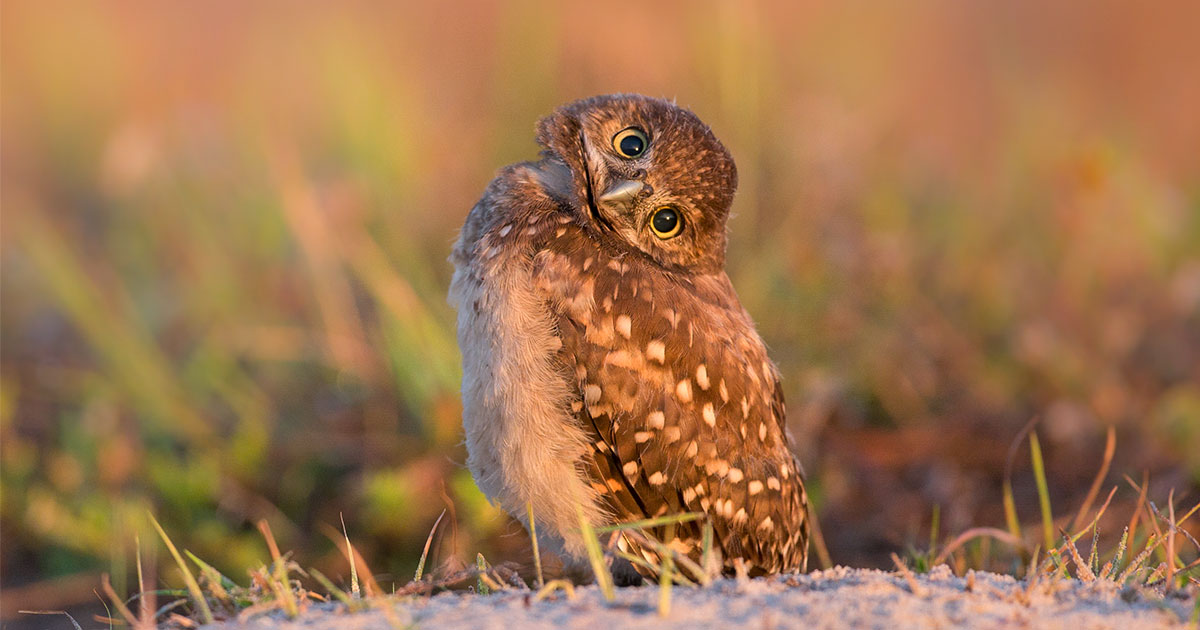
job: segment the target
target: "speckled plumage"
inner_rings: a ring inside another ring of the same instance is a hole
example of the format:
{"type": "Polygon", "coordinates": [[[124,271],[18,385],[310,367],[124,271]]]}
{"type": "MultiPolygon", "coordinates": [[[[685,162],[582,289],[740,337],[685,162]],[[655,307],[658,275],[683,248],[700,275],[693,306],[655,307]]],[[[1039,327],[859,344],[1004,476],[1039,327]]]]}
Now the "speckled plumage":
{"type": "MultiPolygon", "coordinates": [[[[727,571],[740,559],[752,574],[802,569],[807,556],[807,503],[798,464],[790,453],[778,373],[723,270],[726,221],[736,186],[736,169],[727,151],[695,115],[666,101],[631,95],[601,96],[569,104],[539,122],[537,132],[544,159],[503,169],[470,213],[451,257],[457,267],[450,295],[459,312],[458,334],[464,361],[464,424],[471,471],[486,495],[524,523],[527,502],[532,503],[540,534],[569,558],[583,556],[576,506],[596,525],[690,511],[707,513],[727,571]],[[644,133],[644,153],[625,157],[613,139],[631,126],[644,133]],[[651,228],[652,216],[666,206],[677,213],[682,227],[669,238],[651,228]]],[[[668,531],[675,549],[699,557],[700,526],[686,522],[668,531]]],[[[630,540],[620,541],[626,548],[653,557],[630,540]]]]}

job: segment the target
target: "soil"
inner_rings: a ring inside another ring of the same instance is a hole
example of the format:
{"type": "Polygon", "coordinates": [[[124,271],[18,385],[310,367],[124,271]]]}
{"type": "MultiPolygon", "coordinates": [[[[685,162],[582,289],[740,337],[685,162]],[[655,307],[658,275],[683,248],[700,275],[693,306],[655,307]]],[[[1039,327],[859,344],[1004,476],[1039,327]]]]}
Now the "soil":
{"type": "Polygon", "coordinates": [[[669,615],[658,615],[659,587],[648,586],[617,589],[616,602],[606,603],[596,586],[576,587],[573,600],[560,591],[538,602],[528,590],[508,590],[488,595],[452,591],[425,598],[394,599],[390,616],[377,608],[366,612],[348,613],[341,605],[314,605],[293,621],[276,614],[262,615],[246,620],[208,626],[212,630],[389,630],[397,625],[427,628],[468,628],[472,630],[543,629],[662,629],[741,628],[766,629],[875,628],[893,630],[936,628],[1013,628],[1146,630],[1164,628],[1196,628],[1197,589],[1165,596],[1153,589],[1119,585],[1111,581],[1042,580],[1032,585],[1005,575],[980,572],[958,578],[944,565],[922,576],[842,567],[800,575],[745,580],[723,579],[705,588],[672,588],[669,615]]]}

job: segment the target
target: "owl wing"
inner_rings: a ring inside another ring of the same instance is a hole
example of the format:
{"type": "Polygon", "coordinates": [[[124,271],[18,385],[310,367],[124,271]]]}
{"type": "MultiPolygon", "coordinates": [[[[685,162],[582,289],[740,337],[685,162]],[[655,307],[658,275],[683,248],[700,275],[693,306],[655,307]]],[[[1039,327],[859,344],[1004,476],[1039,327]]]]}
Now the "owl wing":
{"type": "MultiPolygon", "coordinates": [[[[556,317],[562,345],[559,354],[563,369],[573,374],[578,396],[572,408],[592,443],[586,473],[618,522],[690,511],[706,513],[714,526],[715,540],[728,562],[741,557],[753,573],[794,569],[802,562],[807,534],[803,490],[798,467],[787,448],[778,375],[724,274],[709,276],[680,276],[667,272],[634,255],[610,255],[598,250],[574,225],[534,257],[534,275],[556,317]]],[[[700,553],[700,528],[695,522],[677,525],[671,545],[696,559],[700,553]]]]}

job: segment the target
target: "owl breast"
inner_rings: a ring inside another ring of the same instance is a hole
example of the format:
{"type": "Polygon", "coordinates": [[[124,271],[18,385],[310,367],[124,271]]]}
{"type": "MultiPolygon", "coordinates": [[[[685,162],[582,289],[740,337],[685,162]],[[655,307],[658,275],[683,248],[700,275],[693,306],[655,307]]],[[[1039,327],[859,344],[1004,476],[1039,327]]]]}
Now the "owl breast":
{"type": "MultiPolygon", "coordinates": [[[[801,567],[807,540],[806,501],[798,467],[788,448],[778,373],[724,273],[701,275],[676,273],[662,268],[637,253],[596,247],[584,228],[568,225],[540,248],[534,259],[534,275],[550,303],[563,345],[558,355],[579,395],[572,408],[592,444],[587,476],[608,510],[623,520],[686,512],[705,512],[715,527],[717,543],[731,562],[738,557],[754,572],[766,573],[801,567]]],[[[689,524],[670,531],[677,547],[698,556],[699,528],[689,524]]]]}

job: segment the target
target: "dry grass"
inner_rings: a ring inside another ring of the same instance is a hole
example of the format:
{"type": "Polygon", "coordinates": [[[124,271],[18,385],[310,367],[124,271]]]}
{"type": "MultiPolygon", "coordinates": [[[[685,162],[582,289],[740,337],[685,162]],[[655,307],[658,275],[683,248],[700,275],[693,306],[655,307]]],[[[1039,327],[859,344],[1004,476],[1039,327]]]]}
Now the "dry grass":
{"type": "MultiPolygon", "coordinates": [[[[1122,440],[1109,468],[1139,478],[1140,500],[1123,487],[1098,526],[1105,559],[1129,523],[1128,557],[1146,548],[1155,500],[1163,537],[1193,502],[1200,478],[1200,383],[1196,327],[1200,290],[1199,89],[1187,60],[1196,58],[1195,2],[1108,3],[1079,14],[1037,2],[858,6],[843,3],[627,4],[618,10],[537,0],[515,3],[315,3],[287,8],[255,3],[67,3],[15,0],[4,4],[0,184],[0,347],[0,522],[4,608],[58,609],[93,598],[90,588],[61,588],[106,571],[122,599],[138,589],[138,565],[185,591],[172,554],[137,559],[136,533],[152,538],[147,510],[213,568],[244,582],[246,566],[275,571],[255,524],[265,518],[291,561],[335,579],[364,565],[345,561],[347,533],[375,568],[418,567],[420,557],[459,558],[458,572],[478,553],[496,561],[530,557],[523,535],[481,495],[461,463],[458,363],[445,261],[455,230],[498,166],[536,156],[531,130],[537,117],[571,98],[620,89],[676,97],[710,124],[737,158],[742,181],[730,226],[729,274],[782,369],[791,422],[817,511],[814,565],[888,566],[888,552],[992,524],[1010,536],[969,536],[944,558],[955,566],[1023,573],[1037,546],[1087,527],[1092,503],[1121,475],[1093,475],[1110,426],[1122,440]],[[1004,447],[1034,413],[1044,471],[1022,452],[1005,472],[1004,447]],[[457,511],[429,538],[432,523],[451,504],[457,511]],[[639,46],[613,46],[615,32],[629,35],[639,46]],[[10,605],[12,593],[38,599],[10,605]]],[[[1180,532],[1150,554],[1178,582],[1191,544],[1180,532]]],[[[954,540],[921,552],[927,566],[954,540]]],[[[678,563],[671,582],[700,578],[678,563]]],[[[1076,543],[1085,563],[1093,553],[1087,535],[1076,543]]],[[[1199,533],[1194,515],[1180,531],[1199,533]]]]}
{"type": "MultiPolygon", "coordinates": [[[[962,550],[970,541],[988,538],[1002,543],[1029,563],[1023,574],[1026,580],[1036,581],[1044,577],[1072,578],[1084,581],[1109,580],[1123,585],[1132,583],[1157,589],[1166,594],[1200,584],[1200,545],[1184,525],[1200,508],[1200,501],[1177,518],[1174,491],[1169,491],[1166,516],[1146,496],[1146,480],[1141,485],[1126,477],[1127,485],[1138,496],[1127,525],[1108,553],[1102,552],[1100,524],[1118,491],[1118,486],[1112,487],[1102,505],[1091,515],[1089,510],[1108,471],[1115,451],[1115,434],[1110,431],[1104,454],[1092,488],[1071,523],[1071,531],[1058,530],[1058,535],[1048,539],[1045,547],[1031,546],[1022,539],[1019,527],[1011,527],[1008,532],[992,528],[974,528],[960,534],[934,555],[937,545],[932,543],[927,554],[915,556],[919,567],[926,569],[948,561],[958,574],[963,575],[969,555],[962,550]],[[1090,532],[1091,538],[1087,560],[1080,553],[1076,543],[1090,532]],[[1187,561],[1176,552],[1179,539],[1188,541],[1191,560],[1187,561]],[[1135,556],[1127,560],[1126,553],[1140,547],[1135,556]],[[1043,553],[1044,559],[1038,563],[1038,555],[1043,553]]],[[[1044,469],[1039,448],[1030,448],[1035,470],[1041,475],[1044,469]]],[[[1040,502],[1044,523],[1051,523],[1048,492],[1040,502]]],[[[1008,523],[1019,523],[1015,510],[1004,515],[1008,523]]],[[[1045,479],[1037,479],[1037,486],[1043,489],[1049,486],[1045,479]]],[[[1036,443],[1036,432],[1028,431],[1030,442],[1036,443]]]]}
{"type": "MultiPolygon", "coordinates": [[[[345,557],[352,579],[349,593],[316,569],[304,570],[281,553],[266,521],[260,522],[259,530],[272,562],[250,571],[250,583],[240,586],[188,551],[180,554],[172,541],[151,516],[160,539],[176,561],[187,589],[180,591],[147,590],[138,556],[139,593],[126,600],[118,596],[105,575],[103,589],[120,617],[104,620],[137,628],[185,627],[222,620],[245,620],[256,615],[280,613],[291,619],[304,614],[312,602],[336,601],[349,612],[380,609],[393,627],[402,628],[410,624],[396,605],[440,590],[472,588],[481,596],[502,592],[525,591],[531,603],[554,597],[561,591],[569,599],[575,599],[574,584],[560,578],[543,583],[540,556],[532,558],[538,572],[525,579],[510,566],[492,567],[479,552],[473,568],[455,570],[444,561],[434,576],[423,571],[440,519],[430,531],[413,581],[386,593],[346,536],[345,557]],[[154,612],[153,601],[160,595],[176,598],[154,612]],[[130,607],[135,600],[141,604],[136,616],[130,607]],[[200,573],[196,579],[184,555],[200,573]],[[358,583],[360,574],[365,589],[360,593],[358,583]],[[320,591],[305,585],[315,581],[320,591]]],[[[999,543],[989,549],[997,556],[1011,555],[1026,560],[1016,572],[1024,585],[1010,596],[1028,602],[1035,592],[1057,592],[1059,580],[1108,581],[1155,597],[1196,596],[1200,582],[1200,544],[1185,527],[1200,510],[1200,502],[1183,511],[1170,492],[1164,510],[1146,498],[1146,485],[1128,478],[1126,491],[1139,497],[1117,544],[1107,552],[1100,548],[1100,526],[1120,488],[1113,486],[1102,503],[1093,513],[1090,495],[1071,521],[1071,531],[1060,530],[1049,546],[1032,545],[1004,530],[982,527],[960,533],[942,547],[934,537],[927,552],[909,555],[920,573],[945,563],[967,579],[965,590],[974,590],[976,568],[968,565],[973,556],[980,567],[996,563],[996,558],[981,558],[966,551],[970,544],[987,538],[999,543]],[[1091,535],[1086,559],[1078,542],[1091,535]]],[[[673,588],[703,588],[718,576],[719,562],[712,557],[711,524],[704,520],[704,551],[699,563],[677,553],[650,533],[704,517],[691,513],[594,528],[581,517],[580,525],[595,579],[606,601],[614,602],[615,594],[609,567],[614,557],[622,557],[658,574],[658,615],[670,615],[673,588]],[[621,536],[659,555],[659,563],[651,566],[645,558],[622,552],[616,543],[621,536]],[[606,545],[600,534],[611,534],[606,545]]],[[[925,592],[909,565],[893,552],[891,560],[912,594],[922,597],[925,592]]],[[[1110,440],[1099,467],[1098,480],[1105,476],[1115,448],[1110,440]]]]}

